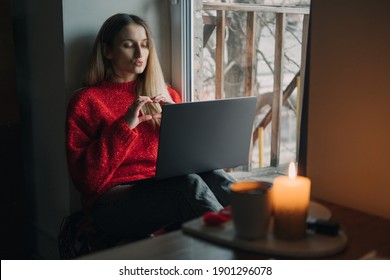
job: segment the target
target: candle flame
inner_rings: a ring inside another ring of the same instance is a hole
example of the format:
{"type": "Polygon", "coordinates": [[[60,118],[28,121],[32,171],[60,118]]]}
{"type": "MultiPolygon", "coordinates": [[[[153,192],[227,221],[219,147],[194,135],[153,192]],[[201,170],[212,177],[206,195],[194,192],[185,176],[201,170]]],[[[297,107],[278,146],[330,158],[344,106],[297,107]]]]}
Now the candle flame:
{"type": "Polygon", "coordinates": [[[289,167],[288,175],[290,179],[295,179],[297,175],[297,173],[296,169],[295,164],[294,162],[290,162],[289,167]]]}

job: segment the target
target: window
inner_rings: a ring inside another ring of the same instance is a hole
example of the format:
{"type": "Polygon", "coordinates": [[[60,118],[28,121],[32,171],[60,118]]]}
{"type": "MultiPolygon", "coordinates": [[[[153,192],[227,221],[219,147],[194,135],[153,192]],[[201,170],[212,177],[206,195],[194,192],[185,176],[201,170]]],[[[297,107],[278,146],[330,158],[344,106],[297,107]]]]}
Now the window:
{"type": "Polygon", "coordinates": [[[251,161],[242,169],[251,170],[268,166],[277,167],[291,161],[296,161],[296,157],[299,138],[300,103],[302,95],[302,90],[300,86],[304,77],[304,69],[306,49],[306,41],[309,13],[310,0],[270,0],[246,1],[249,3],[235,3],[236,1],[209,1],[196,0],[189,2],[193,5],[183,8],[190,11],[191,22],[187,24],[187,32],[184,37],[190,37],[190,41],[184,41],[187,50],[191,49],[192,56],[182,56],[186,61],[188,72],[187,81],[191,81],[190,87],[185,91],[187,100],[206,100],[245,96],[258,96],[258,105],[254,127],[251,155],[251,161]]]}

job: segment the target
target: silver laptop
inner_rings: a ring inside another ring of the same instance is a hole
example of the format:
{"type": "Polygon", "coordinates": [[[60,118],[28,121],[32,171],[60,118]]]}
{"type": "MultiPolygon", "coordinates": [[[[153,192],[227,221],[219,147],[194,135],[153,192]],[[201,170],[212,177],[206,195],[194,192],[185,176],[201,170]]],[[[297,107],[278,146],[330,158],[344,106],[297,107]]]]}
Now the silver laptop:
{"type": "Polygon", "coordinates": [[[244,97],[221,100],[205,101],[163,105],[156,171],[156,179],[166,178],[194,173],[199,173],[224,168],[230,168],[248,164],[251,138],[256,106],[256,97],[244,97]]]}

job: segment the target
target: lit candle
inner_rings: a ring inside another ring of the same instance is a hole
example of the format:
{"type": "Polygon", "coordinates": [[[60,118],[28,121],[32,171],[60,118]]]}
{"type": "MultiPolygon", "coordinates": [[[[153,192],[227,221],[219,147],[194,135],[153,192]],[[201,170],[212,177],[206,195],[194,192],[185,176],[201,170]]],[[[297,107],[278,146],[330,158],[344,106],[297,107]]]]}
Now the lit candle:
{"type": "Polygon", "coordinates": [[[276,236],[285,239],[299,239],[304,237],[306,233],[306,222],[310,197],[310,188],[311,182],[309,178],[298,176],[297,177],[295,165],[292,161],[289,167],[289,175],[276,177],[273,182],[272,192],[273,200],[274,232],[276,236]]]}

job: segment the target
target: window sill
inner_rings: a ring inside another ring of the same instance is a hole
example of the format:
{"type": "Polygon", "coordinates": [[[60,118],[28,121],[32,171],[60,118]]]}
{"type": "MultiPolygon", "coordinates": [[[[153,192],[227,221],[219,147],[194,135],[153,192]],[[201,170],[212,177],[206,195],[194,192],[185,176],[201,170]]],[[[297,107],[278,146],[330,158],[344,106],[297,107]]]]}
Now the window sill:
{"type": "Polygon", "coordinates": [[[259,180],[263,181],[272,182],[275,177],[282,175],[286,175],[288,170],[288,164],[283,164],[277,167],[266,167],[250,170],[252,171],[233,171],[229,173],[231,176],[237,180],[259,180]]]}

